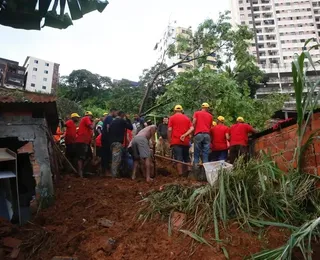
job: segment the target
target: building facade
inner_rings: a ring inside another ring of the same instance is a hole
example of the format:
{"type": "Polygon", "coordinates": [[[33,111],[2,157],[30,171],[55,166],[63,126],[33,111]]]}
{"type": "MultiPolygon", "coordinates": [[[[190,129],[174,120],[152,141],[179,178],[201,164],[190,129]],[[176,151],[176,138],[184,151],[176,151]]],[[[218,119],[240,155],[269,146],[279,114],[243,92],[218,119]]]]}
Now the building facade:
{"type": "Polygon", "coordinates": [[[13,88],[23,89],[24,88],[25,80],[25,68],[20,66],[18,62],[16,61],[0,58],[0,87],[13,88]]]}
{"type": "Polygon", "coordinates": [[[58,82],[57,77],[58,79],[59,64],[52,62],[33,57],[28,56],[23,66],[26,70],[26,77],[25,90],[33,92],[39,92],[51,94],[56,92],[58,82]]]}
{"type": "MultiPolygon", "coordinates": [[[[256,33],[250,49],[251,53],[255,56],[260,68],[266,72],[270,79],[266,85],[257,91],[258,96],[276,92],[283,93],[294,93],[292,86],[291,71],[291,64],[296,53],[301,53],[307,40],[312,39],[308,46],[314,45],[319,41],[320,29],[320,1],[310,0],[231,0],[232,11],[232,16],[234,24],[239,24],[246,25],[256,33]]],[[[320,60],[320,52],[318,46],[310,51],[314,61],[320,60]]],[[[320,70],[318,65],[316,70],[320,70]]]]}

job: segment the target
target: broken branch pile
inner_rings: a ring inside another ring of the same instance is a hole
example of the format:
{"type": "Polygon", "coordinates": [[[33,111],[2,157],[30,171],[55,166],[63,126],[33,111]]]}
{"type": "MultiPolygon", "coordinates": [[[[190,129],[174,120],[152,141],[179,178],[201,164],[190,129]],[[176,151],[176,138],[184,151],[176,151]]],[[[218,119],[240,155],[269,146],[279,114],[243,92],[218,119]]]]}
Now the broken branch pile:
{"type": "Polygon", "coordinates": [[[282,172],[267,156],[263,156],[260,160],[252,160],[247,163],[243,161],[238,161],[231,173],[221,172],[216,186],[212,187],[209,185],[198,187],[188,187],[175,184],[171,185],[165,186],[162,191],[156,191],[150,194],[147,198],[143,200],[144,205],[140,212],[140,218],[145,220],[150,219],[159,214],[163,217],[169,217],[175,211],[182,212],[188,216],[188,220],[185,225],[189,230],[202,236],[212,223],[215,231],[215,238],[219,241],[220,223],[224,229],[228,222],[235,220],[242,226],[252,229],[257,226],[261,227],[265,221],[279,222],[279,224],[287,227],[290,225],[299,225],[306,221],[316,217],[319,212],[320,205],[317,199],[319,192],[316,188],[316,177],[294,171],[287,174],[282,172]]]}

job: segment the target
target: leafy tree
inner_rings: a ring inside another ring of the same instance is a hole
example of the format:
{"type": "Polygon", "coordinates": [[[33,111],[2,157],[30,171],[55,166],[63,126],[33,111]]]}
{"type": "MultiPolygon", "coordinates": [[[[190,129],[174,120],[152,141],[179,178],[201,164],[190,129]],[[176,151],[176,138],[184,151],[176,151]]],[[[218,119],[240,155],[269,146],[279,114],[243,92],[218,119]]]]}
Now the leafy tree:
{"type": "Polygon", "coordinates": [[[249,30],[247,26],[238,26],[236,35],[234,33],[234,45],[232,50],[234,58],[236,65],[232,70],[230,66],[226,65],[225,71],[229,77],[234,78],[238,82],[240,87],[243,88],[249,87],[250,91],[250,96],[254,97],[257,89],[259,88],[260,84],[266,82],[267,78],[263,71],[257,66],[256,59],[254,56],[249,53],[250,42],[242,39],[253,39],[253,32],[249,30]]]}
{"type": "MultiPolygon", "coordinates": [[[[157,64],[153,66],[149,69],[144,69],[142,74],[140,77],[140,86],[141,90],[145,91],[145,90],[148,86],[149,82],[156,76],[158,72],[166,70],[165,72],[157,77],[154,82],[151,89],[150,88],[150,93],[146,101],[145,107],[149,108],[153,106],[157,98],[163,94],[166,90],[166,86],[173,81],[176,76],[176,74],[173,69],[165,70],[167,69],[167,65],[163,63],[157,63],[157,64]]],[[[139,100],[140,102],[142,95],[143,97],[143,92],[141,92],[141,97],[140,95],[139,100]]]]}
{"type": "MultiPolygon", "coordinates": [[[[81,104],[84,109],[89,110],[94,113],[95,116],[100,116],[105,112],[112,107],[117,108],[129,113],[138,113],[141,101],[146,85],[150,78],[160,70],[166,68],[166,64],[157,64],[149,69],[145,69],[140,79],[141,81],[139,86],[134,86],[131,81],[125,79],[112,83],[111,78],[95,74],[85,69],[72,71],[69,76],[64,76],[60,78],[60,86],[58,92],[58,97],[64,97],[81,104]]],[[[148,105],[151,106],[155,103],[157,97],[163,94],[165,90],[165,86],[171,82],[174,78],[175,74],[173,70],[169,70],[159,77],[157,79],[151,91],[151,94],[148,100],[148,105]]]]}
{"type": "Polygon", "coordinates": [[[60,84],[58,94],[58,96],[67,98],[73,101],[77,102],[81,102],[83,107],[98,107],[104,110],[106,109],[106,102],[110,97],[110,91],[108,90],[112,85],[111,78],[97,74],[94,74],[89,71],[84,69],[80,70],[76,70],[72,71],[69,76],[64,76],[60,78],[60,84]]]}
{"type": "Polygon", "coordinates": [[[140,114],[145,107],[150,91],[153,87],[155,82],[159,76],[171,69],[181,64],[196,61],[199,68],[203,68],[206,63],[209,56],[215,56],[216,58],[217,67],[221,67],[224,62],[229,62],[234,59],[234,49],[238,46],[244,45],[247,41],[252,39],[252,34],[248,32],[248,27],[242,27],[241,30],[233,30],[232,26],[230,22],[229,12],[221,13],[217,21],[213,21],[212,19],[205,20],[198,28],[194,34],[190,34],[188,37],[179,35],[175,43],[170,45],[167,50],[164,50],[165,54],[172,56],[176,55],[180,53],[185,53],[185,55],[181,57],[181,60],[156,73],[153,78],[149,81],[140,106],[140,114]]]}
{"type": "Polygon", "coordinates": [[[262,100],[258,100],[250,98],[250,91],[248,87],[241,90],[237,81],[229,77],[223,73],[217,73],[209,69],[205,69],[200,71],[196,70],[186,72],[179,74],[175,81],[167,87],[167,91],[157,102],[170,101],[167,105],[157,110],[159,113],[170,112],[175,104],[181,104],[188,115],[192,116],[193,111],[198,110],[203,102],[208,102],[211,106],[213,114],[217,116],[222,115],[225,117],[228,124],[232,124],[238,116],[242,116],[250,123],[259,129],[263,129],[266,121],[272,116],[274,112],[282,108],[286,97],[279,95],[273,95],[272,97],[262,100]]]}
{"type": "Polygon", "coordinates": [[[141,101],[141,97],[143,93],[143,89],[140,84],[140,86],[132,86],[131,82],[127,80],[122,80],[118,82],[113,84],[113,85],[110,89],[110,97],[106,102],[106,106],[109,108],[115,108],[120,109],[128,113],[137,113],[139,108],[139,105],[141,101]]]}
{"type": "Polygon", "coordinates": [[[59,97],[57,100],[57,105],[59,116],[60,118],[64,119],[71,116],[69,115],[72,113],[78,113],[79,115],[83,115],[84,113],[84,109],[80,104],[63,97],[59,97]]]}

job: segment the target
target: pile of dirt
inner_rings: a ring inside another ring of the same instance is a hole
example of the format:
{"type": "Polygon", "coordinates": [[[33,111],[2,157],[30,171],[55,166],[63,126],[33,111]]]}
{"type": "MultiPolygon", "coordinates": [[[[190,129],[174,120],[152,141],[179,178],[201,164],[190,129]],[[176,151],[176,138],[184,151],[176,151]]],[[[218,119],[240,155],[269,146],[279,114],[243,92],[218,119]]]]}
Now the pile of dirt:
{"type": "MultiPolygon", "coordinates": [[[[144,222],[137,220],[137,213],[145,193],[153,189],[159,189],[163,184],[175,182],[190,184],[189,180],[160,176],[152,184],[148,184],[143,180],[134,181],[127,179],[96,178],[84,179],[68,176],[64,176],[56,187],[56,203],[51,207],[42,211],[33,219],[31,223],[21,228],[20,232],[13,232],[5,233],[23,241],[22,248],[24,255],[30,259],[50,259],[55,256],[77,256],[79,260],[130,259],[226,259],[221,248],[215,245],[213,232],[209,232],[206,238],[214,247],[203,245],[196,243],[192,239],[177,231],[173,232],[172,236],[168,236],[168,220],[159,219],[144,222]]],[[[282,245],[287,238],[287,234],[273,228],[257,235],[244,231],[236,224],[232,224],[222,235],[230,259],[241,259],[264,248],[272,248],[282,245]]]]}

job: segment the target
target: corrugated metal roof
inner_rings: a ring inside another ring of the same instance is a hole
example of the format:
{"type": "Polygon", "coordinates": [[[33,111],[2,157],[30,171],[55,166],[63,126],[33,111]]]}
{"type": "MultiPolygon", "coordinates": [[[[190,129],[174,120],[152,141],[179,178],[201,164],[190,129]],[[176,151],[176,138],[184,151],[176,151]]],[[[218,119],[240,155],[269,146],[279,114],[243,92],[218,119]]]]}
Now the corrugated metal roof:
{"type": "Polygon", "coordinates": [[[53,95],[37,93],[33,92],[23,91],[15,89],[12,89],[0,88],[0,103],[47,103],[56,102],[56,97],[53,95]]]}

